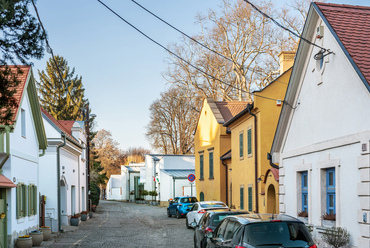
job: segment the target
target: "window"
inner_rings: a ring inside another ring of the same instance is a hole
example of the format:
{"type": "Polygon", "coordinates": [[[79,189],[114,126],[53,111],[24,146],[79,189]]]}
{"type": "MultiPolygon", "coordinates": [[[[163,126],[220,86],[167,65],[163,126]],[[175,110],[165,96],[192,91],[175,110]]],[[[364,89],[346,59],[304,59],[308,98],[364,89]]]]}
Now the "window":
{"type": "Polygon", "coordinates": [[[16,206],[17,210],[17,219],[19,219],[25,217],[27,214],[27,208],[26,210],[27,205],[26,201],[27,197],[27,187],[25,184],[21,183],[20,182],[17,186],[16,190],[17,204],[16,206]]]}
{"type": "Polygon", "coordinates": [[[253,201],[253,197],[252,186],[249,186],[248,189],[248,211],[252,211],[253,207],[252,208],[253,201]]]}
{"type": "Polygon", "coordinates": [[[336,213],[335,204],[335,168],[330,168],[326,170],[326,210],[328,214],[334,214],[336,213]]]}
{"type": "Polygon", "coordinates": [[[308,175],[307,171],[305,171],[301,173],[301,182],[302,206],[302,211],[309,213],[308,212],[308,175]]]}
{"type": "Polygon", "coordinates": [[[209,178],[212,179],[214,178],[213,171],[213,152],[210,152],[209,155],[209,178]]]}
{"type": "Polygon", "coordinates": [[[28,187],[28,216],[35,215],[37,214],[37,209],[38,205],[37,198],[37,186],[32,184],[31,183],[28,187]]]}
{"type": "Polygon", "coordinates": [[[250,155],[251,157],[252,153],[252,131],[250,127],[247,132],[248,146],[248,155],[250,155]]]}
{"type": "Polygon", "coordinates": [[[204,170],[203,172],[204,168],[203,159],[203,155],[204,154],[200,155],[200,179],[199,177],[200,180],[204,179],[204,170]]]}
{"type": "Polygon", "coordinates": [[[202,192],[200,192],[200,201],[204,201],[204,193],[202,192]]]}
{"type": "Polygon", "coordinates": [[[240,209],[244,209],[244,187],[241,187],[240,190],[240,209]]]}
{"type": "Polygon", "coordinates": [[[243,158],[243,148],[244,150],[243,145],[243,133],[242,131],[239,135],[239,157],[242,158],[243,158]]]}
{"type": "Polygon", "coordinates": [[[21,133],[22,137],[26,137],[26,114],[24,109],[21,109],[21,133]]]}

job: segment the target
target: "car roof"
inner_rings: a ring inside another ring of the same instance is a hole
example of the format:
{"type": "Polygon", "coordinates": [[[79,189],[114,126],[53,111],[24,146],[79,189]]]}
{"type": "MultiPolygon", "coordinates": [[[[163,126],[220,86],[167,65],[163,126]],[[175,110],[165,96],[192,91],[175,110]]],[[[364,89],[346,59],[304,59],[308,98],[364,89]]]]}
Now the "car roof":
{"type": "Polygon", "coordinates": [[[177,198],[181,199],[184,198],[197,198],[193,196],[180,196],[178,197],[174,197],[177,198]]]}
{"type": "Polygon", "coordinates": [[[240,223],[244,224],[256,222],[269,222],[272,220],[288,221],[295,222],[301,222],[300,220],[294,217],[288,215],[282,214],[260,214],[254,213],[256,214],[248,214],[234,215],[228,216],[224,219],[229,218],[229,219],[232,218],[237,219],[240,223]]]}
{"type": "Polygon", "coordinates": [[[197,203],[202,204],[208,204],[221,203],[226,205],[224,202],[220,201],[201,201],[197,203]]]}
{"type": "Polygon", "coordinates": [[[225,209],[211,209],[213,210],[208,210],[206,211],[212,213],[210,214],[226,213],[231,213],[229,212],[233,213],[248,214],[248,211],[241,210],[227,209],[229,210],[225,209]]]}

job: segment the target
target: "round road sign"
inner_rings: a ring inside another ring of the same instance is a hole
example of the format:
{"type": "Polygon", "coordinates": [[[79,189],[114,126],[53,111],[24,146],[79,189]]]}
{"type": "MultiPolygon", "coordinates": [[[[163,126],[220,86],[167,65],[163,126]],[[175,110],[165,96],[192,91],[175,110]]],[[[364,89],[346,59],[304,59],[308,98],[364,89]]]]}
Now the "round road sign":
{"type": "Polygon", "coordinates": [[[188,175],[188,179],[190,182],[194,182],[195,180],[195,175],[194,174],[190,174],[188,175]]]}

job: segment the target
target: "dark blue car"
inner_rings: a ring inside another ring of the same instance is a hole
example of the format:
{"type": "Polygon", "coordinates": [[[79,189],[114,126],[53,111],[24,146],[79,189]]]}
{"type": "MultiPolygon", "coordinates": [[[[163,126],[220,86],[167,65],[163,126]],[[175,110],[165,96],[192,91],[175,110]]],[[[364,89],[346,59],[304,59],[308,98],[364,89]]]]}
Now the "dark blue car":
{"type": "Polygon", "coordinates": [[[172,202],[171,200],[167,209],[167,213],[168,217],[172,217],[170,216],[175,215],[178,219],[182,217],[186,216],[186,215],[192,207],[195,202],[199,202],[198,201],[195,197],[185,196],[182,197],[175,197],[172,202]]]}

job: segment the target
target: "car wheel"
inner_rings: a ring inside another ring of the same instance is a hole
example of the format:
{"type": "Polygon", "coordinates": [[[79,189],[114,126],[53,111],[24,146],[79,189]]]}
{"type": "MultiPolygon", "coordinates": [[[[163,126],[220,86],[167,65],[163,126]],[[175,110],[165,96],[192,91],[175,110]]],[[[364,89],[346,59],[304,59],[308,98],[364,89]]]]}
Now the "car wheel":
{"type": "Polygon", "coordinates": [[[172,216],[169,209],[167,209],[167,216],[170,217],[172,216]]]}
{"type": "Polygon", "coordinates": [[[186,219],[186,225],[187,229],[191,229],[191,226],[189,226],[188,219],[187,217],[186,219]]]}
{"type": "Polygon", "coordinates": [[[179,219],[181,218],[181,216],[178,210],[176,212],[176,218],[179,219]]]}

